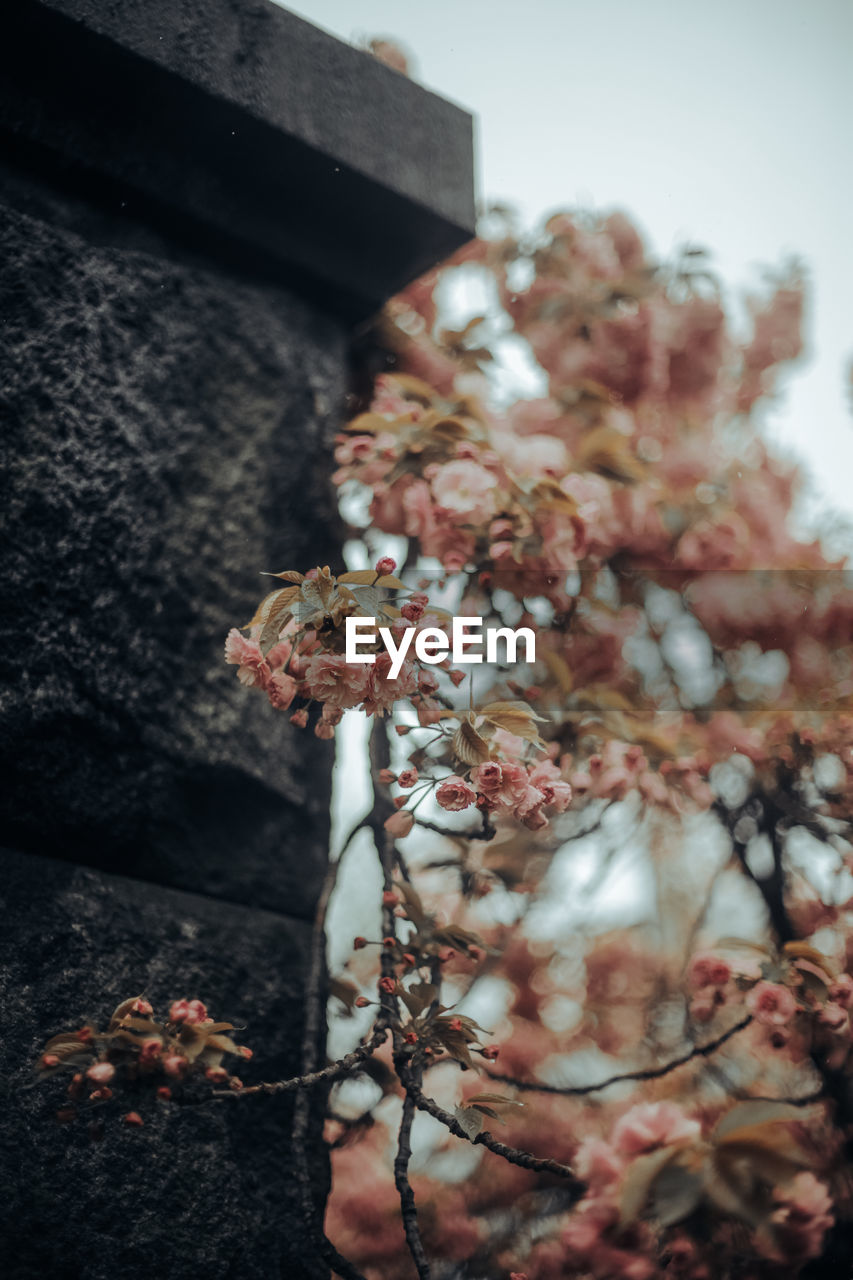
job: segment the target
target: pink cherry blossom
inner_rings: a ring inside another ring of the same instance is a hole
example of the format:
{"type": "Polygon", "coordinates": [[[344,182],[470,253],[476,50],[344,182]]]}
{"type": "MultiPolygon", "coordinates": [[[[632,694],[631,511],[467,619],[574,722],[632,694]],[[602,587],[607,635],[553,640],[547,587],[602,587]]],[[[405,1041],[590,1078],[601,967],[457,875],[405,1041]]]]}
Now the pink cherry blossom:
{"type": "Polygon", "coordinates": [[[853,1007],[853,979],[848,973],[842,973],[831,985],[828,992],[830,1000],[848,1011],[853,1007]]]}
{"type": "Polygon", "coordinates": [[[565,812],[571,802],[572,794],[571,786],[562,776],[559,769],[550,761],[545,760],[533,767],[529,773],[530,783],[541,791],[546,805],[554,809],[559,813],[565,812]]]}
{"type": "Polygon", "coordinates": [[[158,1062],[161,1056],[162,1050],[162,1043],[160,1039],[154,1038],[150,1038],[143,1041],[140,1047],[139,1058],[140,1064],[145,1065],[149,1065],[158,1062]]]}
{"type": "Polygon", "coordinates": [[[470,776],[472,783],[477,791],[487,796],[496,796],[503,784],[503,769],[501,764],[496,761],[487,761],[473,769],[470,776]]]}
{"type": "Polygon", "coordinates": [[[362,668],[368,672],[363,706],[367,714],[382,716],[400,699],[410,697],[417,689],[417,673],[413,662],[409,657],[404,661],[397,677],[393,680],[389,674],[392,660],[386,651],[378,655],[375,663],[362,668]]]}
{"type": "Polygon", "coordinates": [[[587,1138],[581,1143],[574,1157],[573,1166],[578,1176],[587,1184],[591,1192],[596,1193],[618,1181],[624,1169],[625,1159],[610,1144],[599,1138],[587,1138]]]}
{"type": "Polygon", "coordinates": [[[238,666],[238,679],[246,686],[259,685],[264,686],[270,675],[270,669],[262,654],[258,643],[254,640],[246,638],[233,627],[226,638],[225,661],[238,666]]]}
{"type": "Polygon", "coordinates": [[[796,1000],[789,987],[779,984],[761,980],[748,994],[746,1000],[747,1007],[759,1023],[771,1026],[784,1026],[792,1020],[797,1010],[796,1000]]]}
{"type": "Polygon", "coordinates": [[[489,519],[496,509],[496,479],[494,474],[472,461],[463,459],[447,463],[439,468],[431,483],[432,493],[436,503],[453,519],[460,523],[479,524],[489,519]]]}
{"type": "Polygon", "coordinates": [[[111,1063],[102,1061],[96,1063],[89,1067],[86,1073],[87,1078],[98,1084],[107,1084],[115,1077],[115,1068],[111,1063]]]}
{"type": "Polygon", "coordinates": [[[823,1005],[818,1014],[818,1021],[835,1034],[841,1034],[849,1030],[850,1024],[849,1014],[841,1005],[828,1001],[823,1005]]]}
{"type": "Polygon", "coordinates": [[[811,1172],[800,1172],[785,1186],[774,1188],[773,1195],[779,1206],[770,1217],[774,1236],[758,1237],[766,1256],[791,1264],[797,1265],[820,1254],[824,1237],[834,1221],[832,1201],[827,1188],[811,1172]]]}
{"type": "Polygon", "coordinates": [[[308,662],[305,674],[305,688],[310,696],[326,704],[342,709],[355,707],[366,697],[370,668],[367,664],[348,664],[343,656],[330,653],[318,653],[308,662]]]}
{"type": "Polygon", "coordinates": [[[615,1125],[611,1139],[612,1144],[617,1151],[626,1156],[633,1157],[675,1143],[692,1141],[700,1137],[701,1129],[699,1124],[685,1115],[676,1104],[668,1102],[638,1104],[626,1113],[615,1125]]]}
{"type": "Polygon", "coordinates": [[[451,776],[442,781],[435,793],[436,800],[445,809],[451,811],[460,811],[469,807],[476,801],[476,793],[465,780],[457,776],[451,776]]]}
{"type": "Polygon", "coordinates": [[[711,952],[702,952],[694,955],[691,960],[688,972],[688,984],[695,989],[700,989],[708,987],[722,987],[728,982],[732,974],[731,965],[723,958],[711,952]]]}
{"type": "Polygon", "coordinates": [[[270,677],[265,686],[265,690],[272,706],[278,710],[287,710],[291,705],[298,691],[298,685],[293,677],[283,672],[275,672],[270,677]]]}
{"type": "Polygon", "coordinates": [[[205,1022],[208,1017],[206,1006],[199,1000],[190,1000],[182,999],[172,1003],[169,1010],[169,1020],[173,1022],[181,1022],[190,1025],[195,1025],[205,1022]]]}

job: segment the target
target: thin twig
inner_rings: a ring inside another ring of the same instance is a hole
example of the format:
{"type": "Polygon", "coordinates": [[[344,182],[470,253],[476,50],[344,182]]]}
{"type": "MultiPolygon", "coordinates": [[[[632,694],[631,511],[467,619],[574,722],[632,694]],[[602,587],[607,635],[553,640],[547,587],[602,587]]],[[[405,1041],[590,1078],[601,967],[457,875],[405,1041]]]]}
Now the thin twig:
{"type": "Polygon", "coordinates": [[[535,1172],[550,1173],[569,1182],[579,1198],[585,1190],[585,1186],[568,1166],[550,1158],[541,1158],[521,1149],[512,1147],[495,1139],[489,1131],[483,1129],[473,1137],[466,1131],[455,1117],[426,1095],[410,1076],[404,1072],[402,1080],[408,1096],[413,1100],[415,1106],[439,1121],[457,1137],[474,1145],[481,1145],[514,1165],[535,1172]]]}
{"type": "Polygon", "coordinates": [[[822,1083],[820,1087],[808,1094],[798,1097],[773,1097],[743,1093],[743,1100],[751,1102],[763,1102],[782,1103],[795,1107],[807,1107],[821,1100],[827,1096],[826,1086],[822,1083]]]}
{"type": "Polygon", "coordinates": [[[482,825],[479,829],[455,830],[444,827],[427,819],[415,818],[416,825],[422,828],[433,832],[443,837],[456,841],[491,841],[496,834],[496,828],[488,821],[488,816],[483,810],[482,819],[482,825]]]}
{"type": "Polygon", "coordinates": [[[361,1063],[370,1058],[387,1037],[387,1027],[377,1025],[371,1034],[370,1038],[348,1054],[324,1068],[306,1074],[275,1082],[265,1082],[245,1087],[240,1091],[224,1090],[215,1090],[213,1096],[217,1098],[239,1098],[260,1094],[274,1094],[306,1090],[320,1084],[337,1080],[353,1072],[361,1063]]]}
{"type": "Polygon", "coordinates": [[[367,814],[357,822],[350,830],[346,837],[336,860],[336,865],[339,864],[344,854],[357,834],[361,831],[370,827],[367,814]]]}
{"type": "Polygon", "coordinates": [[[701,1046],[695,1046],[685,1053],[663,1065],[624,1073],[618,1073],[596,1083],[576,1086],[559,1086],[520,1080],[507,1075],[486,1071],[490,1079],[514,1086],[517,1090],[568,1096],[583,1096],[598,1092],[619,1083],[651,1080],[660,1078],[696,1059],[708,1057],[735,1035],[746,1028],[753,1020],[752,1015],[747,1015],[713,1040],[701,1046]]]}
{"type": "Polygon", "coordinates": [[[318,1245],[323,1259],[341,1280],[366,1280],[365,1276],[347,1259],[339,1253],[325,1235],[322,1235],[318,1245]]]}

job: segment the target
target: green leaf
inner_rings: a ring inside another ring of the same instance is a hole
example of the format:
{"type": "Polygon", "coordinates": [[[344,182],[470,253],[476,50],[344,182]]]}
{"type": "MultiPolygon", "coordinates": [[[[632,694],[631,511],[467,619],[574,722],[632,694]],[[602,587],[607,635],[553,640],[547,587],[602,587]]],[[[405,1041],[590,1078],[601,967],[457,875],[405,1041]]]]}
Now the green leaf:
{"type": "Polygon", "coordinates": [[[715,1145],[736,1135],[735,1140],[740,1141],[740,1131],[771,1123],[791,1122],[802,1118],[803,1109],[782,1101],[747,1100],[734,1105],[718,1123],[713,1132],[711,1140],[715,1145]]]}
{"type": "Polygon", "coordinates": [[[669,1226],[689,1216],[698,1206],[702,1198],[704,1189],[704,1179],[700,1171],[688,1169],[682,1164],[674,1160],[665,1165],[653,1182],[648,1207],[649,1216],[662,1226],[669,1226]]]}
{"type": "Polygon", "coordinates": [[[475,1111],[466,1107],[456,1107],[454,1114],[458,1122],[469,1138],[473,1139],[480,1133],[483,1127],[483,1119],[482,1115],[475,1111]]]}
{"type": "Polygon", "coordinates": [[[643,1214],[649,1202],[653,1184],[663,1169],[675,1159],[684,1148],[680,1146],[670,1145],[648,1154],[639,1156],[629,1166],[622,1184],[620,1210],[620,1226],[626,1226],[632,1224],[643,1214]]]}
{"type": "Polygon", "coordinates": [[[483,1103],[495,1106],[504,1106],[520,1108],[524,1108],[525,1104],[517,1099],[496,1093],[482,1092],[468,1098],[466,1105],[471,1105],[483,1103]]]}

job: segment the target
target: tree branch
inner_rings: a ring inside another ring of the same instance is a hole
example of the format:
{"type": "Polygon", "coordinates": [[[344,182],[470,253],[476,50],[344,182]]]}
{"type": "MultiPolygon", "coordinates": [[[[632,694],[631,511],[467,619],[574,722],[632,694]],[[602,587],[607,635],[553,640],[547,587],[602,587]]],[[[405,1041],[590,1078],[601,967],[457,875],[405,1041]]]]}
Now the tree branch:
{"type": "Polygon", "coordinates": [[[359,1064],[370,1058],[387,1037],[388,1030],[386,1025],[381,1026],[377,1024],[369,1039],[339,1060],[321,1069],[284,1080],[248,1086],[239,1091],[225,1090],[215,1090],[213,1096],[217,1098],[240,1098],[260,1094],[276,1094],[309,1089],[323,1083],[334,1081],[347,1075],[356,1069],[359,1064]]]}
{"type": "Polygon", "coordinates": [[[571,1086],[555,1086],[542,1083],[519,1080],[513,1077],[487,1071],[489,1079],[509,1084],[522,1091],[533,1091],[555,1095],[574,1096],[583,1096],[601,1091],[615,1084],[626,1082],[651,1080],[661,1078],[694,1060],[709,1056],[753,1021],[752,1015],[747,1015],[713,1040],[701,1046],[695,1046],[679,1057],[661,1066],[636,1070],[631,1072],[615,1074],[595,1084],[571,1086]]]}
{"type": "Polygon", "coordinates": [[[477,841],[491,841],[496,834],[496,830],[489,820],[487,813],[482,811],[482,827],[466,830],[452,830],[426,819],[420,818],[415,819],[416,825],[422,828],[433,832],[441,836],[458,842],[477,841]]]}
{"type": "Polygon", "coordinates": [[[366,1280],[363,1274],[347,1259],[337,1251],[328,1238],[323,1235],[319,1243],[320,1252],[323,1259],[341,1280],[366,1280]]]}
{"type": "Polygon", "coordinates": [[[420,1280],[430,1280],[430,1269],[420,1235],[414,1193],[408,1178],[408,1167],[411,1155],[411,1131],[416,1105],[412,1094],[407,1088],[403,1103],[403,1108],[398,1140],[398,1149],[394,1164],[394,1174],[395,1182],[400,1198],[402,1219],[407,1243],[420,1280]]]}
{"type": "Polygon", "coordinates": [[[455,1136],[474,1145],[481,1145],[514,1165],[535,1172],[550,1173],[567,1181],[580,1199],[585,1190],[585,1184],[579,1180],[569,1166],[548,1158],[539,1158],[524,1150],[512,1147],[495,1139],[489,1131],[483,1130],[473,1137],[466,1131],[455,1117],[426,1095],[408,1072],[402,1070],[401,1077],[404,1088],[416,1107],[439,1121],[455,1136]]]}

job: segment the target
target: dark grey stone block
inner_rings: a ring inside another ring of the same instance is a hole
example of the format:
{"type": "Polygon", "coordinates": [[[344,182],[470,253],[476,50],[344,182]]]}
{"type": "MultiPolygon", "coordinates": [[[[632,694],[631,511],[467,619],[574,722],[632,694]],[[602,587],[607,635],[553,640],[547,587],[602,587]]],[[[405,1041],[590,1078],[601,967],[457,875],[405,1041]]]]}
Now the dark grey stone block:
{"type": "Polygon", "coordinates": [[[4,11],[0,44],[0,129],[7,131],[6,149],[110,206],[118,220],[147,220],[222,253],[237,252],[244,266],[291,281],[325,306],[354,319],[368,313],[408,281],[446,256],[474,234],[472,119],[466,112],[266,0],[145,0],[105,4],[100,0],[11,0],[4,11]]]}
{"type": "Polygon", "coordinates": [[[0,839],[10,845],[305,917],[311,916],[326,858],[331,750],[239,684],[222,657],[227,628],[247,621],[265,588],[258,571],[334,561],[336,550],[330,443],[343,395],[345,332],[290,293],[127,250],[87,245],[80,237],[0,206],[0,305],[4,351],[0,398],[3,476],[3,572],[0,590],[0,754],[0,839]]]}
{"type": "Polygon", "coordinates": [[[90,1017],[102,1022],[120,999],[143,991],[157,1004],[181,995],[203,997],[218,1017],[243,1024],[256,1056],[244,1078],[282,1078],[298,1071],[309,933],[326,861],[332,750],[239,684],[221,656],[226,629],[247,620],[265,586],[257,571],[337,562],[341,534],[330,484],[332,435],[342,416],[350,326],[473,233],[471,117],[263,0],[8,0],[0,20],[0,542],[0,841],[17,851],[0,853],[3,1108],[0,1112],[0,1273],[16,1280],[111,1280],[116,1276],[316,1280],[326,1276],[309,1218],[322,1212],[329,1176],[321,1134],[323,1094],[312,1094],[308,1111],[311,1213],[296,1192],[290,1096],[192,1107],[124,1099],[146,1119],[141,1131],[113,1123],[96,1145],[82,1127],[56,1127],[57,1084],[28,1088],[31,1062],[50,1034],[90,1017]]]}
{"type": "MultiPolygon", "coordinates": [[[[297,1073],[310,928],[307,924],[110,876],[37,857],[0,851],[0,880],[4,925],[0,942],[0,990],[4,1027],[0,1052],[3,1103],[0,1113],[0,1272],[11,1280],[113,1280],[117,1275],[161,1276],[173,1280],[195,1280],[201,1274],[239,1280],[319,1280],[329,1274],[314,1248],[296,1187],[290,1142],[292,1097],[247,1098],[197,1105],[158,1102],[151,1086],[118,1096],[103,1108],[104,1137],[93,1142],[84,1119],[59,1126],[55,1112],[66,1100],[63,1074],[33,1085],[33,1064],[48,1036],[91,1018],[103,1025],[120,1000],[144,992],[158,1009],[175,997],[203,998],[215,1016],[247,1028],[239,1038],[254,1048],[255,1058],[239,1070],[244,1081],[278,1079],[297,1073]],[[119,1117],[131,1108],[143,1115],[144,1129],[129,1129],[119,1117]]],[[[309,1129],[310,1171],[318,1210],[327,1190],[328,1169],[320,1132],[322,1099],[316,1098],[309,1129]]]]}

